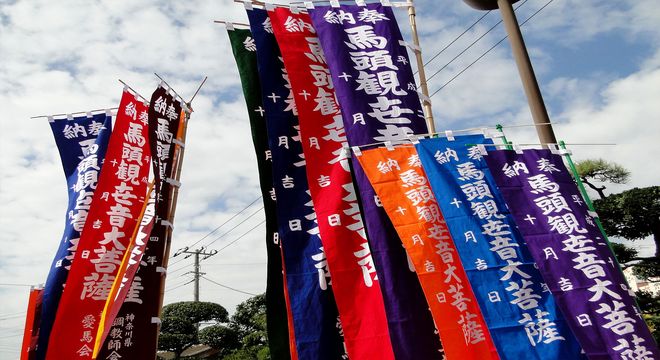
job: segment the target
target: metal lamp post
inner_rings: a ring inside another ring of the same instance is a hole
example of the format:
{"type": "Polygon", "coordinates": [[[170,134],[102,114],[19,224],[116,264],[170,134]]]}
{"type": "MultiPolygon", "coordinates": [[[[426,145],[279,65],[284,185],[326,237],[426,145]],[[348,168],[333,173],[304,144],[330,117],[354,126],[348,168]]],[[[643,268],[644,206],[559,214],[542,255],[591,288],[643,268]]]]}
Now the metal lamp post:
{"type": "Polygon", "coordinates": [[[542,96],[522,35],[520,29],[512,4],[520,0],[462,0],[472,7],[479,10],[493,10],[499,8],[512,49],[519,73],[529,105],[536,128],[539,139],[542,144],[555,143],[557,142],[542,96]]]}

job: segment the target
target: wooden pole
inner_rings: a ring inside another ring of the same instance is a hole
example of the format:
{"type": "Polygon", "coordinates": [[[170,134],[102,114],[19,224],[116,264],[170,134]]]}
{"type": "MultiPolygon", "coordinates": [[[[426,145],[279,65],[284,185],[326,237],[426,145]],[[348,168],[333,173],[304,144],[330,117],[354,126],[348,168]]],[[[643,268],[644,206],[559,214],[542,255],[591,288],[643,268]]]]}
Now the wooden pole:
{"type": "Polygon", "coordinates": [[[413,4],[413,0],[408,0],[408,11],[411,28],[413,43],[418,49],[414,49],[416,61],[417,64],[421,91],[424,96],[422,103],[425,115],[426,122],[429,133],[435,133],[435,129],[434,118],[432,112],[432,106],[430,100],[424,65],[421,50],[417,29],[415,8],[413,4]]]}

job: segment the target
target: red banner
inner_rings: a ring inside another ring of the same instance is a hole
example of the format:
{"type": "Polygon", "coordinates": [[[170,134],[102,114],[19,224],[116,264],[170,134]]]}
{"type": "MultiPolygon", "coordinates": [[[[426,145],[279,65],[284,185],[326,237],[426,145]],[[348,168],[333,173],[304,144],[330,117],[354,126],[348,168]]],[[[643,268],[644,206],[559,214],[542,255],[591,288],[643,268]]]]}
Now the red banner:
{"type": "Polygon", "coordinates": [[[140,281],[141,280],[136,274],[141,265],[143,256],[145,252],[150,235],[154,225],[156,196],[153,190],[153,184],[150,184],[148,193],[150,194],[148,201],[145,204],[140,216],[140,225],[137,229],[136,234],[132,237],[119,269],[116,275],[115,280],[101,315],[93,353],[93,358],[97,358],[102,345],[106,338],[116,317],[119,313],[130,291],[135,296],[143,288],[140,281]]]}
{"type": "MultiPolygon", "coordinates": [[[[282,55],[297,109],[300,125],[300,136],[306,161],[307,177],[316,214],[325,258],[320,264],[326,263],[331,276],[332,287],[338,309],[349,359],[394,359],[382,295],[367,240],[350,171],[346,139],[341,113],[337,104],[332,80],[321,48],[308,14],[294,13],[283,7],[268,12],[282,55]]],[[[325,280],[325,269],[319,268],[319,276],[325,280]]]]}
{"type": "Polygon", "coordinates": [[[446,356],[451,359],[498,359],[497,353],[443,217],[432,192],[416,151],[413,146],[402,146],[395,148],[378,148],[365,151],[358,155],[358,159],[375,190],[383,206],[394,225],[413,264],[440,335],[446,356]]]}
{"type": "Polygon", "coordinates": [[[69,359],[91,359],[100,316],[108,296],[131,237],[136,229],[141,211],[147,196],[146,192],[150,165],[150,155],[147,126],[147,106],[134,95],[125,90],[122,96],[115,124],[90,210],[82,233],[56,317],[49,343],[46,359],[50,360],[69,359]]]}
{"type": "Polygon", "coordinates": [[[32,288],[30,290],[28,306],[25,324],[22,346],[21,349],[20,360],[32,360],[36,358],[36,352],[35,354],[39,331],[39,318],[37,314],[41,313],[41,306],[43,298],[43,288],[32,288]]]}

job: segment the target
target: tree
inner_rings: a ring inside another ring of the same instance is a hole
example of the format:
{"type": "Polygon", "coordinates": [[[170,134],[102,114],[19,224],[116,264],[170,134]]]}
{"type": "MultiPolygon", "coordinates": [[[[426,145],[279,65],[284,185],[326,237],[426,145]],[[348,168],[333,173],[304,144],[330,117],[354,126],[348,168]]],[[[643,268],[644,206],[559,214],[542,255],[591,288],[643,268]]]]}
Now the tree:
{"type": "Polygon", "coordinates": [[[239,335],[240,339],[240,347],[227,356],[222,360],[251,360],[255,359],[262,360],[266,360],[270,359],[266,326],[266,299],[265,294],[260,294],[249,299],[238,305],[235,312],[230,319],[229,327],[234,329],[239,335]]]}
{"type": "Polygon", "coordinates": [[[604,193],[606,186],[602,185],[598,187],[595,182],[605,183],[606,182],[618,184],[624,184],[628,182],[630,174],[630,172],[623,167],[615,163],[611,163],[601,159],[588,159],[576,163],[577,170],[583,183],[587,185],[598,193],[599,197],[602,199],[606,197],[604,193]]]}
{"type": "Polygon", "coordinates": [[[208,302],[189,302],[178,302],[167,305],[163,308],[162,323],[158,346],[159,350],[174,352],[176,358],[178,359],[184,350],[198,342],[198,332],[196,324],[205,321],[226,322],[229,320],[227,310],[219,304],[208,302]]]}
{"type": "Polygon", "coordinates": [[[231,353],[236,349],[240,348],[241,344],[238,333],[236,330],[223,325],[218,324],[203,328],[199,332],[199,342],[206,345],[219,350],[219,358],[223,358],[231,353]]]}
{"type": "Polygon", "coordinates": [[[594,202],[594,206],[599,214],[606,232],[610,235],[622,237],[631,240],[635,240],[642,239],[648,236],[653,236],[656,248],[655,253],[655,263],[660,255],[660,186],[643,188],[634,188],[618,194],[614,194],[594,202]]]}

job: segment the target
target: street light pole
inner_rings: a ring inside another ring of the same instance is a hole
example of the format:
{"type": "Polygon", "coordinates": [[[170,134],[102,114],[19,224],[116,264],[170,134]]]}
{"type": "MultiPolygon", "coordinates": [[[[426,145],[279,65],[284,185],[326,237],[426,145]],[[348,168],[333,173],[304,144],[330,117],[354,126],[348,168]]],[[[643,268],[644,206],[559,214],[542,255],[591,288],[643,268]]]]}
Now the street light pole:
{"type": "Polygon", "coordinates": [[[513,54],[528,102],[532,115],[533,120],[536,125],[536,130],[541,144],[556,143],[556,139],[543,99],[519,26],[512,4],[519,0],[464,0],[464,2],[474,8],[481,10],[491,10],[499,8],[511,46],[513,54]]]}

